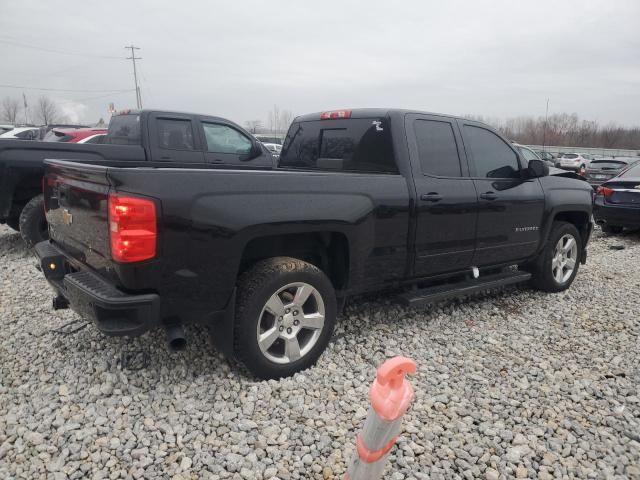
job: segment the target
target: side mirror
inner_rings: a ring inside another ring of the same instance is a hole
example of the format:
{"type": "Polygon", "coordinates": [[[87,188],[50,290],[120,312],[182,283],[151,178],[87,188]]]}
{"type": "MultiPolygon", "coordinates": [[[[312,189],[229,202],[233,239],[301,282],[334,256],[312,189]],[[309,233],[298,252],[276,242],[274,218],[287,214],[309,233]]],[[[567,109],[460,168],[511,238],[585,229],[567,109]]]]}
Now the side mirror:
{"type": "Polygon", "coordinates": [[[263,151],[262,147],[260,143],[256,141],[257,142],[253,142],[251,148],[248,153],[245,154],[240,156],[240,160],[243,161],[248,161],[258,157],[262,155],[263,151]]]}
{"type": "Polygon", "coordinates": [[[535,159],[529,161],[527,169],[527,174],[529,178],[538,178],[546,176],[549,174],[549,167],[546,163],[541,160],[535,159]]]}

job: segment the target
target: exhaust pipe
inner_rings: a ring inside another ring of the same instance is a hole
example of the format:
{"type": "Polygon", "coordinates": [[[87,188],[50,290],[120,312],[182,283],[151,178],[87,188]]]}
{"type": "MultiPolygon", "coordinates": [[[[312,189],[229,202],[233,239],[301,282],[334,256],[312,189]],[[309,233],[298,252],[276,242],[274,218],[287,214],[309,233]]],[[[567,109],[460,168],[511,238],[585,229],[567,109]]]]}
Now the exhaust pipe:
{"type": "Polygon", "coordinates": [[[167,343],[170,350],[175,352],[184,350],[187,344],[184,331],[181,325],[170,325],[165,328],[167,339],[167,343]]]}

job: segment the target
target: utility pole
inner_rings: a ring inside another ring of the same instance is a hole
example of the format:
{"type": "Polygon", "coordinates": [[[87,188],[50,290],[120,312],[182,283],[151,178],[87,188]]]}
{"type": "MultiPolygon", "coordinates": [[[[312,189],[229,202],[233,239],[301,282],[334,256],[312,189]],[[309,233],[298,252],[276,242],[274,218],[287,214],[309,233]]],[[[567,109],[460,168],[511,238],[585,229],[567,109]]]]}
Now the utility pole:
{"type": "Polygon", "coordinates": [[[135,57],[135,50],[140,50],[140,48],[133,45],[123,47],[131,50],[131,57],[127,57],[127,59],[131,59],[133,64],[133,69],[135,86],[137,107],[138,109],[142,109],[142,101],[141,97],[140,88],[138,84],[136,65],[136,60],[141,60],[143,57],[135,57]]]}
{"type": "Polygon", "coordinates": [[[546,140],[546,133],[548,117],[548,113],[549,99],[547,99],[546,106],[545,120],[543,130],[543,152],[545,152],[546,140]]]}

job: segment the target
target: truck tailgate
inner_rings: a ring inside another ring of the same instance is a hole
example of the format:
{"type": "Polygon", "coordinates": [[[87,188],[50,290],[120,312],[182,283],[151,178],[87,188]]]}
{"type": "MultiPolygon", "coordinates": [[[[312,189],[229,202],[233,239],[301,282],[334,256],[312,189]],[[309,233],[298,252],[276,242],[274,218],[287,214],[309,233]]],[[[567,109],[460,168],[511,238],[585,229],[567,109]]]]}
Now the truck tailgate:
{"type": "Polygon", "coordinates": [[[108,228],[108,203],[109,183],[106,175],[107,167],[58,161],[48,163],[43,183],[46,216],[50,231],[50,236],[53,242],[60,245],[70,256],[95,269],[105,268],[110,261],[109,233],[108,228]]]}

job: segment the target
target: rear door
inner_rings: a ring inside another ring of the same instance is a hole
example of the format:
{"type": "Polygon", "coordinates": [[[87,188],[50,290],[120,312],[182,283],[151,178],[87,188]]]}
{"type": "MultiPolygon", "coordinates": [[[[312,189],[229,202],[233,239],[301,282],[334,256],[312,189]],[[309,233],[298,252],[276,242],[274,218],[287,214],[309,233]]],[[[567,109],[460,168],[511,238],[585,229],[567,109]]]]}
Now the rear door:
{"type": "Polygon", "coordinates": [[[412,167],[417,197],[417,209],[415,235],[415,253],[414,276],[425,276],[464,269],[470,266],[474,254],[478,203],[476,190],[470,177],[461,139],[455,120],[445,117],[417,114],[409,114],[405,119],[412,167]]]}
{"type": "Polygon", "coordinates": [[[522,173],[523,166],[513,146],[484,125],[459,120],[470,170],[479,198],[479,211],[477,227],[477,240],[473,263],[477,266],[483,266],[523,259],[535,253],[540,240],[540,231],[544,209],[544,193],[538,179],[526,179],[522,173]]]}
{"type": "Polygon", "coordinates": [[[188,164],[204,164],[204,159],[201,143],[196,128],[195,122],[189,116],[171,115],[158,115],[150,118],[150,146],[152,161],[159,162],[176,162],[188,164]]]}

